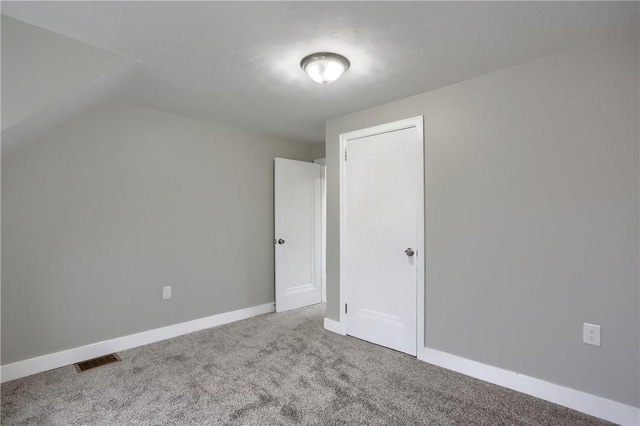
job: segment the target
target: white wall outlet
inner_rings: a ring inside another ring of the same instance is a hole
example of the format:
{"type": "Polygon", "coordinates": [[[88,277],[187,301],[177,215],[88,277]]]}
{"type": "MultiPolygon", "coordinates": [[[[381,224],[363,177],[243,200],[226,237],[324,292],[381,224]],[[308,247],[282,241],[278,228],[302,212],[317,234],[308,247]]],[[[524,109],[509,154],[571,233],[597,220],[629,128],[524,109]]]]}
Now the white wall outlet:
{"type": "Polygon", "coordinates": [[[171,293],[172,289],[171,286],[164,286],[163,289],[162,296],[163,300],[166,300],[171,299],[172,295],[171,293]]]}
{"type": "Polygon", "coordinates": [[[599,325],[584,323],[583,326],[583,343],[597,346],[601,346],[601,326],[599,325]]]}

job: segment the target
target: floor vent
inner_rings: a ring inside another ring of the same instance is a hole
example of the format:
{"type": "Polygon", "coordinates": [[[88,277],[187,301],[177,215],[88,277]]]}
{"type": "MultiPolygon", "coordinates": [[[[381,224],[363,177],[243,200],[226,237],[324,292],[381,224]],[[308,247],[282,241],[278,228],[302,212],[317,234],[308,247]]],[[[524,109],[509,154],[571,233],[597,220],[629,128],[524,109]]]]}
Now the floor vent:
{"type": "Polygon", "coordinates": [[[111,354],[92,359],[74,364],[77,372],[80,372],[95,368],[103,365],[119,361],[122,359],[115,353],[111,354]]]}

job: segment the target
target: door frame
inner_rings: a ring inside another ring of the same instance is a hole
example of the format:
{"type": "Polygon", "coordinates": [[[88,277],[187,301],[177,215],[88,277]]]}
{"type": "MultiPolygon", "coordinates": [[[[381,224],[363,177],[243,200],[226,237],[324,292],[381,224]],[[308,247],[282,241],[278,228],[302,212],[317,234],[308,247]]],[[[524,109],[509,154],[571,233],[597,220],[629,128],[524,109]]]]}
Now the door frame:
{"type": "Polygon", "coordinates": [[[322,303],[326,303],[326,230],[326,158],[314,159],[314,163],[322,165],[321,174],[321,207],[322,211],[321,218],[321,269],[322,303]]]}
{"type": "Polygon", "coordinates": [[[347,330],[347,317],[345,313],[345,304],[347,292],[346,265],[346,202],[346,148],[349,141],[379,134],[414,128],[420,141],[420,150],[422,170],[421,177],[417,183],[418,217],[417,229],[418,233],[417,255],[419,260],[417,263],[416,340],[417,358],[422,360],[425,346],[425,252],[425,216],[424,211],[425,201],[424,180],[425,172],[423,116],[414,117],[340,134],[339,139],[339,153],[340,157],[339,166],[340,192],[339,198],[340,220],[340,265],[339,269],[340,287],[339,295],[340,303],[340,322],[342,330],[347,330]]]}

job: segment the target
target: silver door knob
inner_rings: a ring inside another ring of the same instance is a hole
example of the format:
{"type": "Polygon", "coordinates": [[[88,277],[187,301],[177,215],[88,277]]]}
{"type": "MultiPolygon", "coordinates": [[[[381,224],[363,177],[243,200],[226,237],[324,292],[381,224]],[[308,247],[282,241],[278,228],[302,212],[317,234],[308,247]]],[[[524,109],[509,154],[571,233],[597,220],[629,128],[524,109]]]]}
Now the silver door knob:
{"type": "Polygon", "coordinates": [[[405,250],[405,254],[410,257],[414,255],[415,253],[414,249],[410,248],[408,248],[405,250]]]}
{"type": "Polygon", "coordinates": [[[278,239],[277,243],[281,245],[283,245],[285,242],[286,241],[282,239],[278,239]]]}

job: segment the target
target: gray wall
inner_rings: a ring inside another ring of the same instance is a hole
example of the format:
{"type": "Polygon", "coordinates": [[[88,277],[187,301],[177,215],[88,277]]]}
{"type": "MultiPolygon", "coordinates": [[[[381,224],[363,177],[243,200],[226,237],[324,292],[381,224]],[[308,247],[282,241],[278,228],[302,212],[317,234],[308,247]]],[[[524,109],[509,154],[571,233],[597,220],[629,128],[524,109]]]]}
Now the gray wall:
{"type": "Polygon", "coordinates": [[[326,124],[328,205],[327,317],[339,320],[339,133],[423,114],[425,122],[426,300],[425,346],[639,407],[640,366],[639,265],[639,106],[638,35],[625,40],[597,43],[330,121],[326,124]],[[582,322],[602,325],[602,348],[582,344],[582,322]]]}
{"type": "Polygon", "coordinates": [[[79,92],[113,74],[118,74],[136,61],[116,54],[5,16],[1,14],[2,51],[2,130],[10,127],[43,109],[63,99],[74,96],[79,92]]]}
{"type": "Polygon", "coordinates": [[[146,330],[274,301],[273,214],[273,158],[277,156],[312,161],[311,146],[155,111],[119,105],[97,108],[2,159],[2,364],[12,362],[146,330]],[[161,287],[167,285],[173,286],[173,300],[161,301],[161,287]]]}
{"type": "Polygon", "coordinates": [[[311,146],[314,159],[320,159],[325,158],[326,154],[325,152],[325,148],[326,144],[323,142],[319,143],[316,143],[312,145],[311,146]]]}
{"type": "Polygon", "coordinates": [[[81,113],[117,97],[137,73],[137,61],[117,54],[2,15],[1,19],[2,65],[1,151],[3,157],[30,141],[44,137],[47,133],[81,113]]]}

